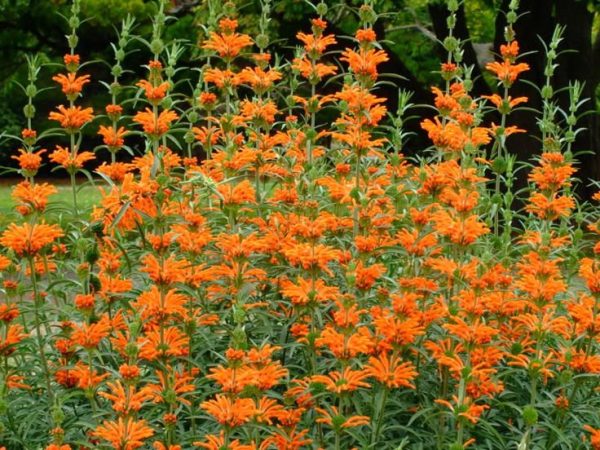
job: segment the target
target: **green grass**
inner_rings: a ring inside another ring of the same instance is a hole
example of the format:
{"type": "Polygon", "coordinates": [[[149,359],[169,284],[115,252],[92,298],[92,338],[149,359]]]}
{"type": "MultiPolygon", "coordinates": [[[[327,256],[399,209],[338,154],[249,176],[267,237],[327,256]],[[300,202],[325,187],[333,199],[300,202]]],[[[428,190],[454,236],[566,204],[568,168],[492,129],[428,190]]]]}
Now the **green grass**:
{"type": "MultiPolygon", "coordinates": [[[[0,185],[0,229],[4,228],[7,224],[18,219],[19,215],[14,209],[15,203],[11,197],[12,185],[7,184],[5,185],[0,185]]],[[[92,206],[99,203],[101,196],[97,186],[86,183],[78,187],[77,197],[78,209],[85,214],[91,211],[92,206]]],[[[73,205],[72,189],[69,184],[56,184],[58,192],[49,197],[48,209],[53,209],[53,207],[60,207],[72,209],[73,205]]]]}

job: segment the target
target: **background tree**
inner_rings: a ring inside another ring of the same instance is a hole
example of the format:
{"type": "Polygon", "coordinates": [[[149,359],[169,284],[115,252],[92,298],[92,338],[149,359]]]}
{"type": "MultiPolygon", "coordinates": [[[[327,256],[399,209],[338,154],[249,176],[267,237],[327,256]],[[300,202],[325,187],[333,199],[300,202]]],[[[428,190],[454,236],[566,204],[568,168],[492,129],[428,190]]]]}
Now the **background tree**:
{"type": "MultiPolygon", "coordinates": [[[[570,81],[579,80],[584,83],[584,96],[591,100],[586,103],[580,124],[586,129],[578,134],[575,148],[589,151],[579,155],[581,179],[600,179],[600,135],[598,89],[600,79],[600,2],[596,0],[521,0],[516,28],[517,38],[531,68],[513,89],[513,96],[522,95],[529,98],[528,109],[517,110],[513,117],[522,128],[535,132],[541,99],[534,85],[541,85],[544,78],[543,42],[548,42],[557,24],[565,27],[555,79],[558,86],[567,86],[570,81]]],[[[375,28],[391,57],[380,69],[390,75],[380,93],[388,98],[388,109],[396,110],[398,87],[415,92],[412,101],[417,104],[429,103],[432,97],[430,87],[439,80],[435,73],[442,50],[440,43],[447,35],[445,0],[380,0],[375,4],[380,17],[375,28]]],[[[25,54],[40,53],[47,63],[58,62],[66,49],[64,35],[68,25],[62,16],[70,3],[66,0],[0,0],[0,129],[9,134],[19,133],[24,96],[17,85],[26,79],[25,54]]],[[[495,90],[494,82],[483,68],[503,41],[505,16],[510,0],[470,0],[461,4],[457,16],[455,35],[463,43],[465,64],[473,66],[474,95],[487,95],[495,90]]],[[[86,19],[78,45],[83,61],[110,60],[110,43],[120,20],[128,14],[134,16],[138,27],[148,27],[156,7],[153,2],[142,0],[82,0],[82,12],[86,19]]],[[[297,31],[306,31],[314,11],[306,0],[276,0],[273,6],[271,34],[279,52],[293,54],[297,31]]],[[[181,58],[194,67],[195,44],[208,16],[208,0],[173,0],[168,11],[179,19],[167,24],[167,34],[191,45],[181,58]]],[[[333,32],[350,35],[356,26],[358,19],[349,7],[359,5],[359,0],[331,0],[327,16],[333,32]]],[[[509,143],[509,149],[523,162],[540,150],[539,135],[516,135],[509,143]]],[[[242,11],[241,26],[249,32],[256,31],[262,4],[259,0],[237,1],[242,11]]],[[[43,121],[48,112],[59,100],[59,90],[43,91],[37,98],[37,120],[43,121]]],[[[427,144],[416,121],[411,125],[415,135],[405,152],[410,155],[427,144]]],[[[136,57],[128,57],[129,69],[137,72],[147,59],[141,45],[133,50],[136,57]]],[[[109,68],[99,63],[86,67],[93,79],[107,79],[109,68]]],[[[97,82],[87,94],[92,104],[103,104],[105,91],[97,82]]],[[[0,165],[10,164],[8,157],[14,150],[10,141],[0,143],[0,165]]],[[[587,198],[592,190],[582,183],[579,192],[587,198]]],[[[50,64],[41,76],[50,79],[54,70],[50,64]]],[[[567,95],[558,95],[562,107],[566,107],[567,95]]]]}

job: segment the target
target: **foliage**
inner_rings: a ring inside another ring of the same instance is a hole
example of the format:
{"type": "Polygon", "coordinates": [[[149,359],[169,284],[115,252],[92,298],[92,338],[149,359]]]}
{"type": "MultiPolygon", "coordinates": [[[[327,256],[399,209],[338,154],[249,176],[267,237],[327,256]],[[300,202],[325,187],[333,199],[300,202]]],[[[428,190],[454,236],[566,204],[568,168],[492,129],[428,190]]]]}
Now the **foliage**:
{"type": "Polygon", "coordinates": [[[126,16],[105,60],[87,60],[77,52],[90,23],[82,19],[87,2],[77,0],[68,6],[65,53],[60,64],[44,67],[42,58],[29,56],[21,85],[23,118],[17,134],[6,130],[16,168],[7,170],[24,179],[11,189],[15,212],[0,224],[0,450],[69,450],[77,448],[181,450],[195,447],[211,450],[393,448],[438,449],[600,449],[599,377],[600,219],[597,206],[577,200],[577,168],[583,85],[575,80],[563,90],[568,102],[561,108],[554,82],[565,29],[556,27],[544,53],[544,81],[536,89],[543,102],[535,115],[539,130],[527,130],[516,120],[531,100],[514,94],[530,68],[528,56],[521,53],[515,29],[518,1],[511,1],[499,55],[485,67],[498,93],[475,97],[470,67],[462,63],[463,47],[455,35],[459,3],[447,2],[447,36],[441,41],[440,87],[433,87],[433,105],[415,105],[411,93],[400,89],[397,111],[389,111],[381,94],[392,78],[380,70],[390,57],[374,32],[381,18],[370,0],[355,3],[338,22],[353,35],[331,34],[324,2],[317,3],[291,57],[279,56],[271,19],[271,2],[264,1],[252,24],[254,37],[239,30],[244,18],[232,3],[209,2],[201,10],[205,20],[174,19],[159,2],[149,25],[126,16]],[[536,131],[540,134],[539,154],[522,164],[507,149],[513,138],[536,131]],[[412,159],[402,154],[412,144],[407,125],[415,119],[430,141],[412,159]],[[64,190],[39,178],[43,164],[68,177],[70,200],[64,202],[64,190]],[[48,86],[48,70],[62,97],[47,113],[36,108],[48,86]],[[182,31],[192,26],[204,27],[199,45],[182,31]],[[517,172],[527,172],[527,186],[520,190],[515,184],[517,172]]]}

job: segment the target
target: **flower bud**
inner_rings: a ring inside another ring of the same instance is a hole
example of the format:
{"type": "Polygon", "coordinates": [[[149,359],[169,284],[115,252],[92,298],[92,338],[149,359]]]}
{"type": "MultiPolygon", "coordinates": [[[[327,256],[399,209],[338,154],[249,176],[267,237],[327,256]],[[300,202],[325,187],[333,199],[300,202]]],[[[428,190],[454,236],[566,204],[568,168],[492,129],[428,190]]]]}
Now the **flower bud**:
{"type": "Polygon", "coordinates": [[[531,405],[529,405],[524,408],[522,415],[524,421],[527,426],[532,426],[536,424],[538,420],[538,413],[535,407],[531,405]]]}

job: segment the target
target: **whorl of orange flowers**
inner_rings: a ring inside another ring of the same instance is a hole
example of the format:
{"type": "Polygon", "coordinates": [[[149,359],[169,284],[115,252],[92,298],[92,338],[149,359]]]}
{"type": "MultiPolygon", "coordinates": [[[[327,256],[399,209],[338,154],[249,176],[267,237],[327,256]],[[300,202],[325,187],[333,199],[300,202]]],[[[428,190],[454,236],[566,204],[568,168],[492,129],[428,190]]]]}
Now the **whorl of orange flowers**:
{"type": "Polygon", "coordinates": [[[10,224],[0,237],[0,245],[13,250],[16,254],[26,256],[32,256],[38,253],[45,247],[52,243],[58,238],[63,236],[63,232],[58,225],[51,224],[47,224],[43,223],[33,224],[25,223],[21,225],[14,224],[10,224]]]}
{"type": "Polygon", "coordinates": [[[239,23],[234,19],[224,18],[218,23],[221,30],[221,33],[211,32],[208,40],[203,44],[203,48],[217,52],[222,58],[228,59],[232,59],[239,55],[243,49],[253,44],[253,40],[248,35],[235,32],[239,23]]]}
{"type": "Polygon", "coordinates": [[[72,106],[67,108],[62,105],[58,105],[58,112],[52,111],[49,115],[49,119],[59,122],[61,127],[64,128],[69,132],[74,132],[80,129],[83,125],[92,120],[93,116],[93,112],[92,108],[82,108],[79,106],[72,106]]]}

